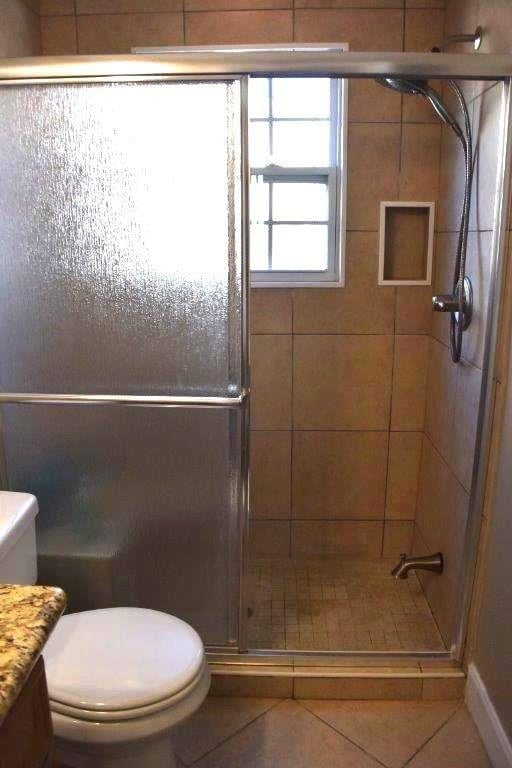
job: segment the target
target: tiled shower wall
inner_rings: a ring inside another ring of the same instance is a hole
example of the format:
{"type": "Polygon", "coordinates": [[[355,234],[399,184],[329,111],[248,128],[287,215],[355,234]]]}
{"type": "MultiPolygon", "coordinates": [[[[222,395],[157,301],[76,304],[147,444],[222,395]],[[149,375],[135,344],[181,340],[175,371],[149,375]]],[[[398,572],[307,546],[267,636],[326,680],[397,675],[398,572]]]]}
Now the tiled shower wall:
{"type": "MultiPolygon", "coordinates": [[[[451,362],[449,348],[449,317],[442,315],[434,315],[430,343],[426,414],[414,541],[414,550],[419,553],[442,551],[445,557],[445,571],[441,580],[423,573],[420,578],[439,627],[447,643],[451,640],[461,586],[459,579],[462,565],[465,528],[467,524],[482,374],[495,194],[495,183],[498,161],[501,87],[491,83],[475,83],[464,86],[472,120],[476,157],[468,251],[467,273],[471,276],[474,292],[475,312],[471,325],[464,339],[461,363],[456,366],[451,362]]],[[[441,149],[440,202],[437,228],[435,293],[450,291],[463,190],[464,171],[461,150],[451,131],[443,127],[441,149]]],[[[480,23],[484,28],[483,52],[493,51],[493,46],[487,36],[489,28],[499,35],[502,24],[511,28],[512,10],[500,5],[501,12],[492,0],[447,0],[445,35],[453,34],[463,29],[472,30],[480,23]]],[[[445,87],[445,98],[449,101],[450,95],[445,87]]]]}
{"type": "MultiPolygon", "coordinates": [[[[295,555],[358,554],[372,556],[410,550],[412,537],[423,431],[430,320],[430,289],[377,287],[379,201],[396,199],[437,200],[441,130],[430,109],[416,99],[405,99],[368,81],[353,82],[349,91],[346,287],[342,289],[260,290],[252,291],[252,510],[251,543],[254,554],[295,555]]],[[[41,0],[43,52],[51,54],[128,52],[132,46],[145,45],[307,41],[348,41],[351,50],[424,51],[441,40],[444,20],[443,0],[301,0],[292,5],[292,0],[184,0],[113,0],[41,0]]]]}

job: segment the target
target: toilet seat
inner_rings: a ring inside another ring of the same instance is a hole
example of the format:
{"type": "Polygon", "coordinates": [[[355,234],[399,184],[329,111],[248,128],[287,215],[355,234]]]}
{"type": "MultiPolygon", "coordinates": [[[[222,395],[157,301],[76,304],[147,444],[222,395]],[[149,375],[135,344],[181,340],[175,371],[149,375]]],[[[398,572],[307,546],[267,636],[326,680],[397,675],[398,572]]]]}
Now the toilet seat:
{"type": "Polygon", "coordinates": [[[71,718],[99,723],[108,722],[117,722],[139,718],[163,711],[176,705],[190,694],[198,685],[207,672],[207,664],[205,659],[197,676],[184,688],[173,696],[139,707],[120,710],[94,710],[79,708],[49,698],[51,711],[71,718]]]}
{"type": "Polygon", "coordinates": [[[53,709],[74,717],[94,720],[130,719],[172,706],[200,679],[205,663],[204,649],[200,638],[190,626],[176,617],[154,610],[138,608],[108,608],[66,615],[58,623],[43,652],[47,676],[49,697],[53,709]]]}

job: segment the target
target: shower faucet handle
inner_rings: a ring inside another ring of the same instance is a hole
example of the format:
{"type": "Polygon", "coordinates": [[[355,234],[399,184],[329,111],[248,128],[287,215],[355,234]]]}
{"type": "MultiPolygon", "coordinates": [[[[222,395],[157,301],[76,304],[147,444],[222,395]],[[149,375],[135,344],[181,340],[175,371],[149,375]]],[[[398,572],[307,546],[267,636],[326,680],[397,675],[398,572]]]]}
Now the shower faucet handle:
{"type": "Polygon", "coordinates": [[[433,296],[432,301],[433,310],[439,312],[455,312],[459,311],[459,300],[457,296],[450,294],[446,294],[444,295],[437,295],[433,296]]]}

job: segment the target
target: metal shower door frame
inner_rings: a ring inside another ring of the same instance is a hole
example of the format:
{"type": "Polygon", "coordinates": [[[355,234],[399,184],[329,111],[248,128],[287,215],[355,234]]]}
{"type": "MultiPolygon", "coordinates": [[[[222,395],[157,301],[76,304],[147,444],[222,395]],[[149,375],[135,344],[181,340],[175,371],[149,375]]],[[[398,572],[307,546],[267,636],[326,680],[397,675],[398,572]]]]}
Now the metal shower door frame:
{"type": "MultiPolygon", "coordinates": [[[[116,75],[108,74],[95,77],[51,76],[44,65],[44,76],[35,78],[18,77],[0,78],[0,86],[13,85],[43,85],[130,82],[238,82],[240,87],[240,112],[238,126],[240,149],[240,199],[234,202],[240,217],[240,281],[239,326],[237,331],[240,341],[240,378],[238,391],[231,396],[144,395],[63,393],[0,392],[0,488],[8,488],[8,476],[3,433],[1,406],[9,404],[16,405],[99,406],[226,410],[229,414],[230,454],[240,456],[240,479],[238,484],[237,519],[232,521],[231,541],[239,541],[240,547],[238,572],[230,575],[229,621],[229,638],[236,638],[236,648],[240,647],[245,624],[242,620],[242,571],[244,554],[247,550],[249,492],[248,488],[249,466],[249,412],[250,404],[249,381],[249,327],[248,318],[249,272],[248,245],[249,241],[248,220],[248,199],[249,183],[247,105],[248,76],[224,73],[201,75],[196,74],[186,75],[167,74],[147,75],[116,75]],[[240,419],[240,445],[233,444],[237,432],[236,419],[240,419]]],[[[221,648],[233,651],[233,644],[221,648]]],[[[233,329],[228,329],[229,336],[233,329]]]]}
{"type": "MultiPolygon", "coordinates": [[[[292,76],[333,76],[343,78],[374,78],[382,75],[430,79],[456,79],[502,81],[501,142],[495,200],[488,315],[475,458],[463,559],[464,573],[461,577],[460,602],[456,633],[451,651],[451,656],[459,661],[463,656],[475,570],[488,460],[495,390],[494,381],[500,300],[506,249],[509,181],[509,171],[512,165],[512,56],[483,54],[349,53],[340,54],[329,50],[329,43],[275,46],[225,47],[191,48],[189,54],[147,54],[132,56],[81,56],[0,60],[0,85],[21,84],[173,79],[240,79],[242,84],[241,115],[242,137],[242,261],[243,265],[241,326],[242,330],[242,363],[241,384],[242,440],[240,498],[240,557],[241,579],[239,615],[239,651],[247,650],[246,624],[247,554],[247,537],[249,513],[249,335],[248,331],[249,251],[247,217],[248,211],[247,90],[246,75],[257,74],[292,76]]],[[[190,403],[168,403],[172,407],[190,407],[190,403]]],[[[2,472],[0,440],[0,479],[2,472]]]]}

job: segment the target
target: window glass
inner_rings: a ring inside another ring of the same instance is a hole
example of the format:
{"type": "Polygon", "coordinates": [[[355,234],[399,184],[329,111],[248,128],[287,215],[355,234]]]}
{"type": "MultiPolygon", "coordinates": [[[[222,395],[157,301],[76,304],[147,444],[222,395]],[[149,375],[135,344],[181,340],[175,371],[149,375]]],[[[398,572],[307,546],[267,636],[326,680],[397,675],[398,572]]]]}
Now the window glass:
{"type": "Polygon", "coordinates": [[[327,225],[278,225],[273,227],[272,248],[272,266],[274,270],[296,270],[300,271],[321,270],[327,269],[327,248],[328,230],[327,225]]]}
{"type": "Polygon", "coordinates": [[[331,91],[329,78],[274,78],[272,82],[272,113],[275,118],[323,118],[329,120],[330,114],[330,107],[331,91]]]}
{"type": "Polygon", "coordinates": [[[249,79],[249,149],[251,172],[250,199],[250,270],[258,275],[257,281],[266,284],[267,278],[272,285],[285,281],[308,282],[307,273],[315,273],[314,281],[336,281],[339,273],[338,236],[340,222],[339,203],[341,197],[338,148],[341,127],[339,82],[328,77],[299,78],[275,77],[255,77],[249,79]]]}

